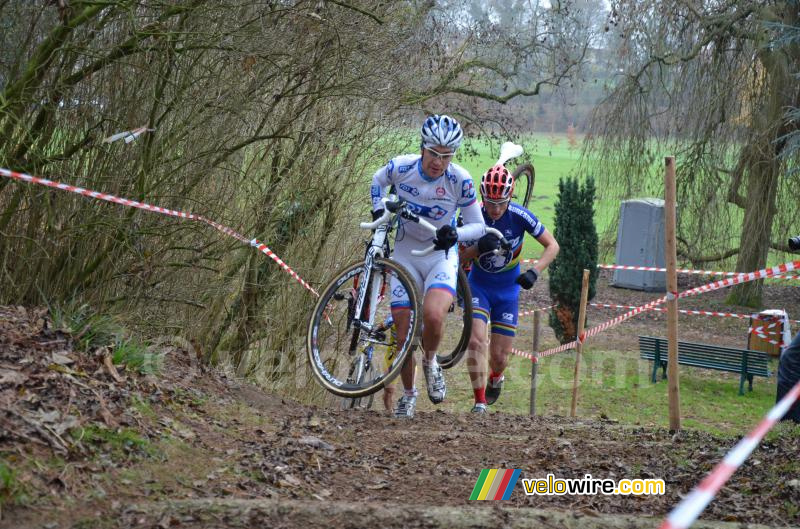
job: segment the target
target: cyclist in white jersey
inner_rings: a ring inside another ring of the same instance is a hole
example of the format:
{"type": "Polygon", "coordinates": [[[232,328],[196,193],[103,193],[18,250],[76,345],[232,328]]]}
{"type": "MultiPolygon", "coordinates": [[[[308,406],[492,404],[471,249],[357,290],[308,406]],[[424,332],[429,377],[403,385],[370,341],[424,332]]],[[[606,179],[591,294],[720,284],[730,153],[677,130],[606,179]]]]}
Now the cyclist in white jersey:
{"type": "MultiPolygon", "coordinates": [[[[443,335],[445,315],[456,294],[458,251],[453,246],[459,241],[476,240],[484,234],[485,227],[471,176],[464,168],[450,162],[463,137],[463,132],[457,120],[445,115],[433,115],[426,119],[422,127],[421,155],[405,155],[396,157],[374,174],[371,190],[374,219],[383,214],[381,200],[387,187],[393,186],[397,195],[411,206],[415,213],[438,228],[435,236],[418,224],[401,219],[397,232],[392,259],[404,266],[414,278],[423,296],[422,364],[429,398],[436,405],[445,399],[446,387],[443,372],[436,360],[436,354],[443,335]],[[428,248],[433,244],[438,250],[423,257],[412,256],[411,250],[428,248]],[[457,212],[460,208],[464,225],[456,229],[457,212]]],[[[391,302],[393,318],[397,327],[398,349],[404,343],[409,327],[409,298],[402,286],[393,277],[391,285],[391,302]]],[[[414,380],[415,361],[411,354],[400,372],[404,390],[395,409],[395,417],[413,417],[417,393],[414,380]]]]}

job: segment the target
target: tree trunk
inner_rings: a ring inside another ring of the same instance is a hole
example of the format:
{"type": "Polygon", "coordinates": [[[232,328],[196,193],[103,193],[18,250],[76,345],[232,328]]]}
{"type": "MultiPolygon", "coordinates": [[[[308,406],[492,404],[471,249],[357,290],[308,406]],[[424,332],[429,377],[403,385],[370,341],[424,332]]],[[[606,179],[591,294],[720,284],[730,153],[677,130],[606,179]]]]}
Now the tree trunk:
{"type": "MultiPolygon", "coordinates": [[[[776,211],[776,194],[779,176],[779,164],[775,159],[770,143],[766,141],[759,145],[752,145],[746,148],[760,151],[761,156],[750,157],[750,166],[747,170],[747,191],[741,235],[741,244],[736,266],[738,272],[750,272],[762,269],[766,266],[770,244],[772,224],[776,211]]],[[[729,303],[759,308],[762,304],[762,291],[763,281],[759,280],[738,285],[734,287],[728,299],[729,303]]]]}
{"type": "MultiPolygon", "coordinates": [[[[796,62],[796,47],[791,46],[785,51],[779,48],[775,52],[766,47],[759,54],[759,63],[765,73],[763,85],[764,99],[751,118],[750,140],[741,153],[738,170],[746,179],[746,197],[737,201],[744,210],[740,249],[736,269],[740,272],[750,272],[762,269],[766,266],[771,237],[772,224],[776,213],[776,195],[782,167],[780,156],[785,142],[780,138],[787,133],[783,117],[786,109],[796,104],[796,82],[793,78],[793,69],[796,62]]],[[[761,307],[763,280],[736,285],[728,298],[728,302],[753,307],[761,307]]],[[[789,13],[789,21],[796,20],[796,13],[789,13]]]]}

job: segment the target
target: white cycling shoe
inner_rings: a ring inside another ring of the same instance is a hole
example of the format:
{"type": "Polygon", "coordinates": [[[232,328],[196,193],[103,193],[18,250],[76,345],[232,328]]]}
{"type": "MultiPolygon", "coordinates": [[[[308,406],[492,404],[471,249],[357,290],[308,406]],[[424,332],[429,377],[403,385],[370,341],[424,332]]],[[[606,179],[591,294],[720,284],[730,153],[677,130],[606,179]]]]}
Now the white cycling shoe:
{"type": "Polygon", "coordinates": [[[416,402],[416,396],[410,396],[404,395],[399,399],[393,415],[397,418],[413,418],[415,410],[416,402]]]}
{"type": "Polygon", "coordinates": [[[426,365],[424,361],[422,367],[429,398],[433,404],[438,404],[444,401],[446,393],[446,385],[443,370],[434,356],[430,364],[426,365]]]}

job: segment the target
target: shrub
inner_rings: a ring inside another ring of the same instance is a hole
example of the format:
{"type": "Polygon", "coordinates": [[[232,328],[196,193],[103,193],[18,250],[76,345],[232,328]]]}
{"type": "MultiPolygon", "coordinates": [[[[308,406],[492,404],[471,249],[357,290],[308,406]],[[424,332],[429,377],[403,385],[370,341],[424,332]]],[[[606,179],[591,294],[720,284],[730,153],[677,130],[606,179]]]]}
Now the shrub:
{"type": "Polygon", "coordinates": [[[562,344],[576,339],[583,269],[590,269],[589,300],[594,298],[598,273],[597,265],[598,253],[598,239],[594,218],[595,185],[592,177],[587,177],[583,185],[579,185],[578,178],[560,179],[558,198],[555,208],[555,228],[554,235],[561,248],[558,256],[549,267],[549,278],[550,296],[556,306],[551,311],[548,322],[562,344]]]}

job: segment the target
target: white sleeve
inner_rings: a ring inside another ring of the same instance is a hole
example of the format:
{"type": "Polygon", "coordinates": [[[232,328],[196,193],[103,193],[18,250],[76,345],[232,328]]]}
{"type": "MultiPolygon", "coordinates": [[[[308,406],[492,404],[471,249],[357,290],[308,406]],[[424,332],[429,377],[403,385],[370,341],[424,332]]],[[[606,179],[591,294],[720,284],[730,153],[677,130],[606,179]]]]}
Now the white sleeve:
{"type": "Polygon", "coordinates": [[[393,160],[390,160],[387,164],[374,173],[370,190],[372,203],[373,212],[383,208],[381,200],[384,196],[384,189],[392,184],[392,175],[395,164],[393,160]]]}
{"type": "Polygon", "coordinates": [[[480,207],[476,201],[468,206],[461,208],[464,226],[457,228],[458,238],[459,241],[475,241],[485,234],[485,225],[480,207]]]}

